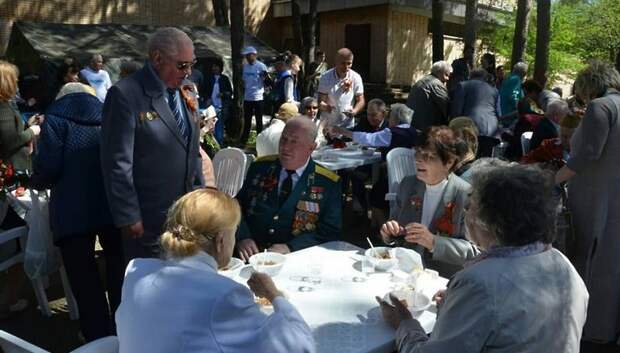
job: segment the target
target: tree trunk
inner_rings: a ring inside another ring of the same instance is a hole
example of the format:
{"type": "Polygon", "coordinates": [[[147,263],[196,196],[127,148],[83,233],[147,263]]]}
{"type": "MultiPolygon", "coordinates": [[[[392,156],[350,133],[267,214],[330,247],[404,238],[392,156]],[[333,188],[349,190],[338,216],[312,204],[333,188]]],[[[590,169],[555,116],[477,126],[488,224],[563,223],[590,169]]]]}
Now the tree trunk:
{"type": "Polygon", "coordinates": [[[226,0],[212,0],[212,5],[213,5],[215,21],[217,26],[229,27],[228,9],[227,5],[226,0]]]}
{"type": "Polygon", "coordinates": [[[619,72],[620,70],[620,49],[617,49],[616,53],[615,62],[615,67],[619,72]]]}
{"type": "Polygon", "coordinates": [[[547,73],[549,58],[550,25],[551,19],[551,0],[538,0],[537,5],[537,23],[536,46],[536,50],[534,74],[534,79],[544,88],[547,80],[547,73]]]}
{"type": "Polygon", "coordinates": [[[529,14],[531,7],[530,0],[518,0],[517,9],[517,17],[516,19],[512,53],[511,61],[511,65],[514,66],[517,62],[524,61],[524,57],[526,44],[528,27],[529,23],[529,14]]]}
{"type": "Polygon", "coordinates": [[[298,0],[291,0],[292,26],[293,24],[293,35],[295,44],[295,48],[293,48],[295,53],[302,53],[304,47],[304,43],[302,31],[302,21],[301,12],[298,0]]]}
{"type": "Polygon", "coordinates": [[[465,47],[469,47],[474,48],[470,56],[470,52],[465,54],[470,57],[465,57],[470,67],[474,67],[474,62],[476,46],[476,37],[477,25],[478,17],[477,19],[478,1],[476,0],[466,0],[466,10],[465,19],[464,34],[463,38],[465,47]]]}
{"type": "Polygon", "coordinates": [[[234,96],[231,116],[229,118],[229,128],[228,132],[231,137],[235,139],[239,138],[243,127],[243,117],[244,113],[243,109],[244,93],[243,70],[243,58],[241,52],[244,45],[244,35],[245,31],[244,14],[245,9],[244,0],[230,0],[231,19],[232,19],[230,30],[231,36],[231,51],[233,78],[234,96]]]}
{"type": "Polygon", "coordinates": [[[305,25],[303,29],[303,42],[304,46],[302,51],[300,54],[304,62],[304,66],[298,77],[298,85],[302,97],[309,95],[307,83],[306,85],[305,77],[308,73],[309,65],[314,58],[316,47],[316,31],[318,24],[318,12],[317,10],[318,0],[309,0],[309,11],[304,23],[305,25]]]}
{"type": "Polygon", "coordinates": [[[432,3],[432,60],[434,62],[440,61],[444,59],[444,45],[443,26],[444,0],[433,0],[432,3]]]}

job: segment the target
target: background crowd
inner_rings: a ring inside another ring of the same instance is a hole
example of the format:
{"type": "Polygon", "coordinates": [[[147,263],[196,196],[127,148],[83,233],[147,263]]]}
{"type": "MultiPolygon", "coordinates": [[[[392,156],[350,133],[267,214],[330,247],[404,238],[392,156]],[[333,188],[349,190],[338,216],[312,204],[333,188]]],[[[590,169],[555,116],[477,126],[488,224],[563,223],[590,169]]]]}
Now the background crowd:
{"type": "MultiPolygon", "coordinates": [[[[256,351],[313,352],[313,337],[307,324],[266,275],[253,274],[248,289],[217,274],[235,252],[243,261],[265,249],[284,254],[340,238],[342,231],[342,207],[350,193],[358,217],[372,216],[376,239],[389,245],[413,248],[421,254],[426,266],[451,279],[446,290],[437,294],[439,309],[437,325],[429,337],[401,303],[378,300],[386,321],[395,328],[398,352],[451,352],[457,347],[466,352],[556,351],[579,352],[581,341],[617,345],[620,333],[620,275],[618,225],[620,129],[620,73],[607,63],[593,62],[577,74],[571,95],[565,99],[559,89],[550,90],[527,78],[528,64],[516,62],[507,78],[491,53],[484,53],[477,68],[462,60],[433,62],[430,72],[411,86],[406,104],[365,98],[363,78],[353,70],[355,54],[345,47],[333,54],[333,68],[329,69],[328,54],[319,51],[301,83],[301,57],[289,52],[276,60],[271,68],[259,60],[256,48],[244,48],[244,117],[233,117],[231,84],[220,60],[206,77],[192,67],[196,63],[192,40],[179,29],[163,28],[151,36],[146,63],[124,62],[122,79],[112,86],[101,55],[94,55],[88,67],[81,69],[73,59],[61,66],[57,95],[42,114],[23,119],[18,106],[33,103],[19,101],[17,67],[0,60],[0,159],[31,175],[28,188],[50,189],[50,224],[79,307],[81,330],[86,342],[117,333],[123,352],[169,352],[177,339],[197,350],[228,349],[242,351],[245,344],[261,340],[256,351]],[[211,159],[219,148],[233,143],[258,154],[236,199],[215,190],[211,159]],[[383,157],[378,178],[373,179],[370,165],[334,173],[310,157],[322,145],[338,146],[349,141],[378,149],[383,157]],[[417,172],[401,181],[395,203],[388,204],[386,154],[398,147],[412,148],[417,172]],[[265,297],[275,305],[272,317],[259,312],[252,295],[265,297]],[[96,239],[103,249],[106,281],[101,280],[94,251],[96,239]],[[230,131],[230,119],[244,120],[242,131],[230,131]],[[203,311],[189,318],[178,314],[198,307],[203,311]],[[255,146],[247,146],[253,126],[257,133],[255,146]],[[248,335],[231,335],[230,324],[248,335]],[[263,130],[263,116],[270,115],[269,125],[263,130]]],[[[22,310],[27,304],[15,295],[23,275],[14,267],[3,278],[0,319],[22,310]]],[[[4,200],[0,200],[1,229],[9,229],[26,224],[4,200]]],[[[0,246],[0,260],[20,249],[17,242],[0,246]]]]}

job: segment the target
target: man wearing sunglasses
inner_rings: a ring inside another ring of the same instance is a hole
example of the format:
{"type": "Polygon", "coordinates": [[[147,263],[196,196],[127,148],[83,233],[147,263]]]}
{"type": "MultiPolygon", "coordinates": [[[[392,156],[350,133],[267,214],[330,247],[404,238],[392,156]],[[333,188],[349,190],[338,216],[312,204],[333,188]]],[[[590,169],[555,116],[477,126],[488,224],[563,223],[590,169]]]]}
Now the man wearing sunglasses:
{"type": "Polygon", "coordinates": [[[152,35],[148,44],[148,61],[142,69],[120,81],[109,90],[103,108],[103,115],[101,151],[102,169],[108,200],[115,225],[122,230],[126,261],[139,257],[159,257],[159,239],[168,208],[182,195],[204,184],[202,177],[198,138],[199,132],[198,121],[181,94],[180,88],[184,79],[191,74],[192,66],[196,63],[192,40],[183,32],[175,28],[161,28],[152,35]]]}

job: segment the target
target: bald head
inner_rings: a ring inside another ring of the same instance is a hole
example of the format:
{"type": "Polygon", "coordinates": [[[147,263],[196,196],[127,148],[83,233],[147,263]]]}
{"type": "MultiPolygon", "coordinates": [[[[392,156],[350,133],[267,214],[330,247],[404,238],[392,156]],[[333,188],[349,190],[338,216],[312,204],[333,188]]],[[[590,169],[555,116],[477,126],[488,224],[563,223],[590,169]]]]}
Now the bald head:
{"type": "Polygon", "coordinates": [[[342,48],[337,51],[335,66],[337,72],[339,76],[344,77],[348,72],[351,68],[353,64],[353,53],[350,49],[346,48],[342,48]]]}
{"type": "Polygon", "coordinates": [[[298,115],[298,116],[288,120],[285,126],[285,129],[296,129],[302,132],[307,137],[308,141],[313,142],[316,140],[318,133],[318,129],[316,125],[312,120],[302,117],[298,115]]]}
{"type": "Polygon", "coordinates": [[[148,53],[150,58],[153,59],[156,53],[168,57],[176,57],[183,47],[191,47],[193,53],[193,43],[189,36],[185,32],[173,27],[159,28],[149,39],[148,46],[148,53]]]}
{"type": "Polygon", "coordinates": [[[282,132],[279,144],[279,156],[282,167],[288,170],[295,170],[303,166],[308,160],[312,152],[316,147],[315,141],[317,134],[317,128],[312,120],[298,116],[287,121],[284,129],[282,132]]]}

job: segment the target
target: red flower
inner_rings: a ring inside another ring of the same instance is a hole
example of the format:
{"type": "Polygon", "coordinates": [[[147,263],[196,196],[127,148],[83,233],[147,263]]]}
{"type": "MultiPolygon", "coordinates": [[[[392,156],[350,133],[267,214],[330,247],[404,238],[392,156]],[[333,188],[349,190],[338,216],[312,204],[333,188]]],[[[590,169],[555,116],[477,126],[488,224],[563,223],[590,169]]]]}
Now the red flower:
{"type": "Polygon", "coordinates": [[[277,186],[278,182],[278,180],[273,176],[269,176],[269,177],[264,179],[262,184],[263,188],[266,192],[270,192],[271,191],[277,186]]]}
{"type": "Polygon", "coordinates": [[[410,200],[411,205],[413,205],[418,212],[421,209],[423,201],[421,197],[417,196],[413,197],[410,200]]]}
{"type": "Polygon", "coordinates": [[[443,215],[434,222],[434,226],[436,230],[440,233],[445,234],[448,236],[453,236],[455,232],[455,228],[452,222],[453,217],[453,213],[456,206],[454,202],[448,202],[445,206],[443,215]]]}

